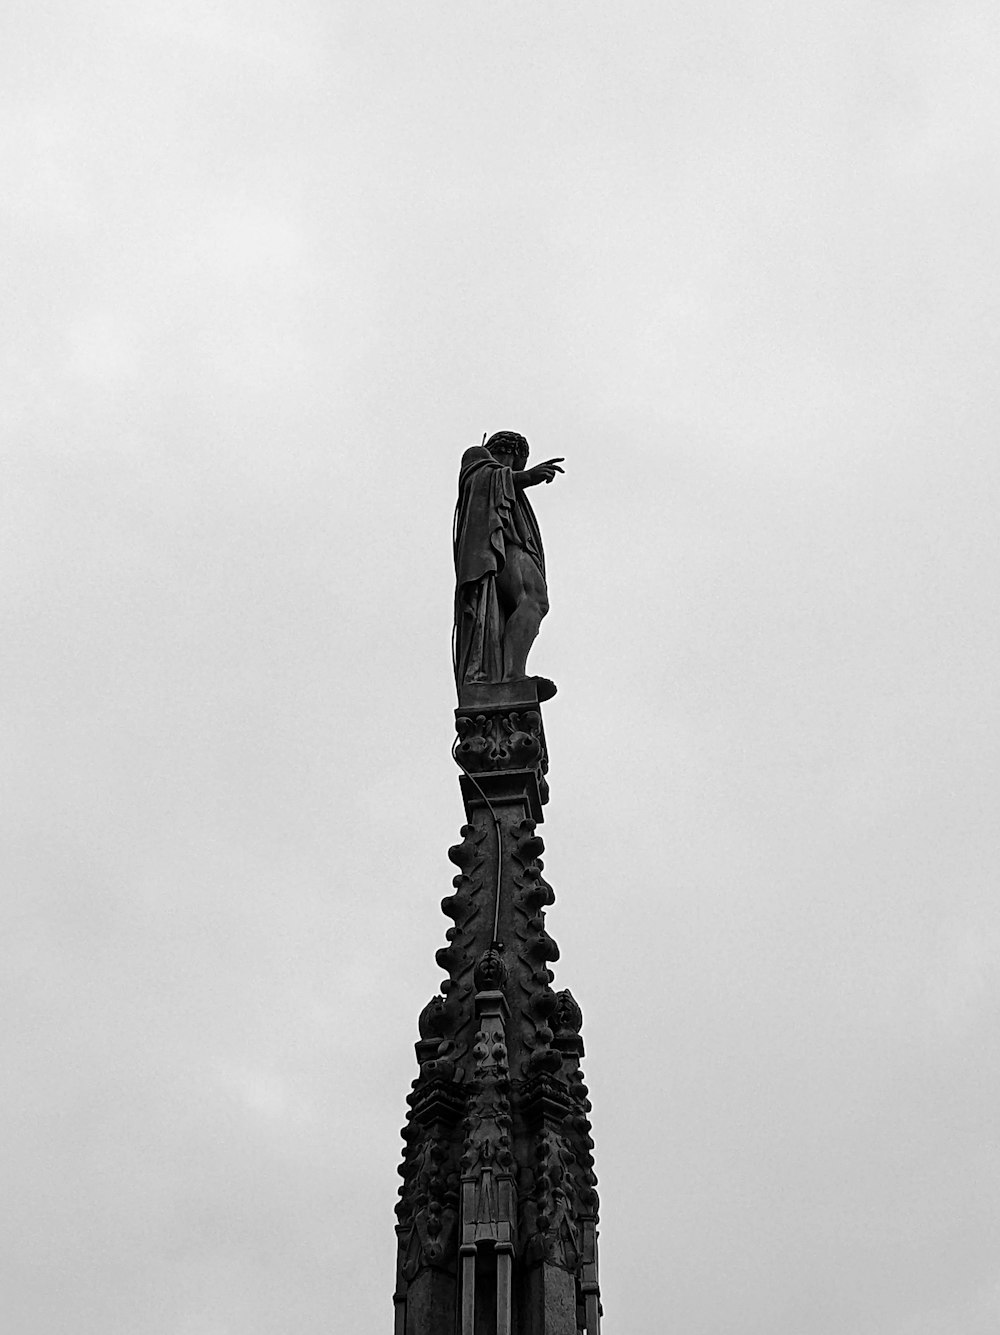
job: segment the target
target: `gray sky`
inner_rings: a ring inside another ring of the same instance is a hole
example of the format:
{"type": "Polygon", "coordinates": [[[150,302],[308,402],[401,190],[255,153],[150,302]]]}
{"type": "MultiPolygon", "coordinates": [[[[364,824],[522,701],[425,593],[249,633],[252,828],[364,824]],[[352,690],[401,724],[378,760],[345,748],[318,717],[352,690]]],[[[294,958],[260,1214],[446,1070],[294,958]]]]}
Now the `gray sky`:
{"type": "Polygon", "coordinates": [[[396,1173],[418,1012],[434,990],[461,805],[451,758],[451,516],[461,450],[500,427],[524,431],[537,458],[565,454],[567,474],[537,496],[554,606],[531,661],[561,686],[546,715],[553,796],[545,826],[558,978],[583,1004],[603,1210],[602,1277],[609,1335],[994,1335],[1000,1325],[1000,910],[997,903],[997,422],[1000,20],[993,2],[926,2],[337,4],[335,0],[11,2],[0,41],[3,675],[3,1303],[17,1335],[325,1335],[390,1329],[396,1173]]]}

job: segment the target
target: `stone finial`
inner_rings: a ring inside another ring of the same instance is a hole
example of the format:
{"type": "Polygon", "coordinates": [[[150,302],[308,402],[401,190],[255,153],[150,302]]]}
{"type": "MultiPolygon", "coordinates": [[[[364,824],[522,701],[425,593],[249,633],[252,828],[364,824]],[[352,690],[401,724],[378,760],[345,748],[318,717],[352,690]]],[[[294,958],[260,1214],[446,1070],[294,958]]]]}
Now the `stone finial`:
{"type": "Polygon", "coordinates": [[[582,1011],[569,989],[563,989],[556,994],[557,999],[552,1018],[553,1026],[557,1034],[561,1036],[580,1034],[583,1022],[582,1011]]]}
{"type": "Polygon", "coordinates": [[[477,991],[501,991],[506,980],[507,971],[500,952],[492,946],[484,952],[475,966],[474,975],[474,980],[477,991]]]}

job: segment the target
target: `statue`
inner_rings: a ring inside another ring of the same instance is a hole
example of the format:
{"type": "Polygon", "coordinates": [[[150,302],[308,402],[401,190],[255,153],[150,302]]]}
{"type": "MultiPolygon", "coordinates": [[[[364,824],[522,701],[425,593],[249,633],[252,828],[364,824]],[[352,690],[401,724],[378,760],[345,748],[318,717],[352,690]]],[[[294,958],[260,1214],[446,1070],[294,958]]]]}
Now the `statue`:
{"type": "MultiPolygon", "coordinates": [[[[469,683],[495,683],[527,680],[526,659],[548,608],[544,556],[539,527],[524,489],[554,479],[563,460],[555,457],[527,470],[528,442],[516,432],[497,432],[480,446],[468,449],[462,457],[453,536],[456,574],[453,656],[458,689],[469,683]]],[[[553,682],[536,677],[539,699],[547,699],[556,692],[553,682]]]]}

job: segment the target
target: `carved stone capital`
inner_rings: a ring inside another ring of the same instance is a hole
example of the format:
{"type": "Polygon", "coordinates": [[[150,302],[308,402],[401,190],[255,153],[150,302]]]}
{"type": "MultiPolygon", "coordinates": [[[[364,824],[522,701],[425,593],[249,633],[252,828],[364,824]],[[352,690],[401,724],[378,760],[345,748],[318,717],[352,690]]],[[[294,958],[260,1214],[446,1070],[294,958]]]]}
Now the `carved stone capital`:
{"type": "Polygon", "coordinates": [[[457,739],[453,754],[462,771],[461,786],[467,810],[482,802],[484,795],[491,801],[509,801],[520,797],[525,800],[534,819],[541,820],[541,808],[548,798],[547,772],[548,758],[537,689],[533,679],[515,683],[482,684],[464,688],[460,704],[455,712],[457,739]]]}

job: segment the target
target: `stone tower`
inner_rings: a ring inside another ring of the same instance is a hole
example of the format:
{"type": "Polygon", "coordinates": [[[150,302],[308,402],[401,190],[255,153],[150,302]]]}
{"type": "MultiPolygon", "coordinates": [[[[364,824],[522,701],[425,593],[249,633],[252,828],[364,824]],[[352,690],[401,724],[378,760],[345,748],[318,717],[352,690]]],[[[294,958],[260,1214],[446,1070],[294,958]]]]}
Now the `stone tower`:
{"type": "Polygon", "coordinates": [[[597,1269],[597,1201],[587,1089],[580,1069],[582,1012],[570,992],[552,990],[558,948],[545,929],[544,911],[555,899],[542,874],[543,843],[536,831],[547,797],[547,755],[539,695],[547,699],[552,684],[529,676],[518,681],[460,682],[454,746],[467,822],[449,856],[459,870],[441,907],[452,924],[435,959],[448,976],[419,1016],[418,1072],[408,1099],[400,1189],[394,1335],[599,1335],[601,1313],[597,1269]]]}

